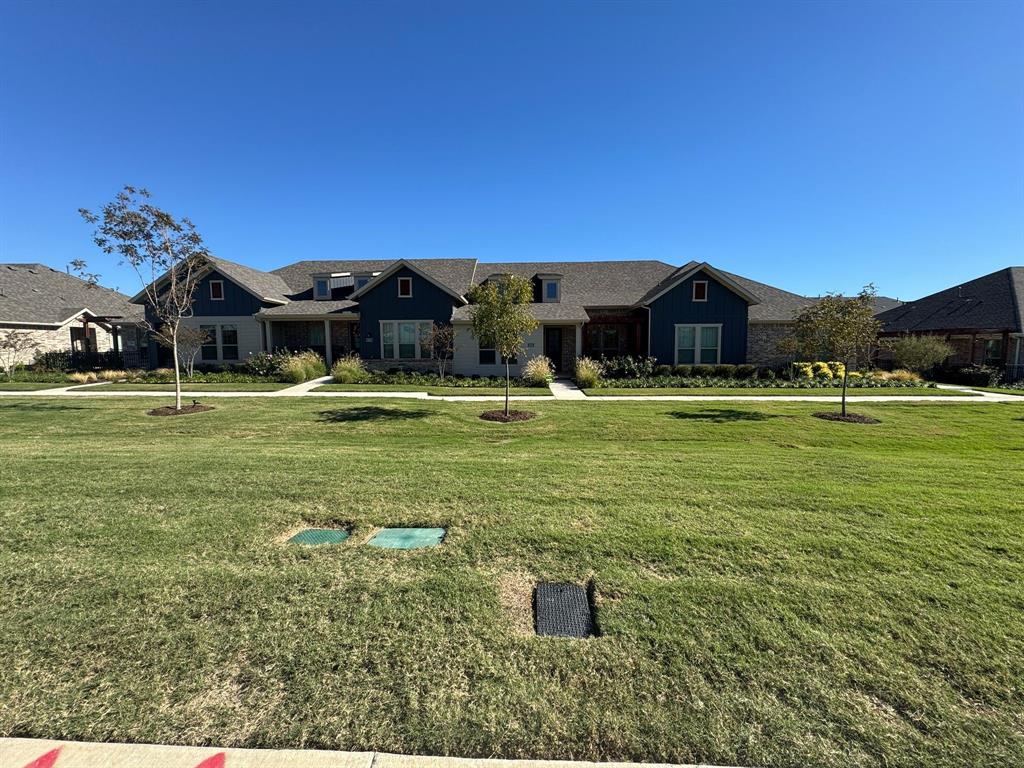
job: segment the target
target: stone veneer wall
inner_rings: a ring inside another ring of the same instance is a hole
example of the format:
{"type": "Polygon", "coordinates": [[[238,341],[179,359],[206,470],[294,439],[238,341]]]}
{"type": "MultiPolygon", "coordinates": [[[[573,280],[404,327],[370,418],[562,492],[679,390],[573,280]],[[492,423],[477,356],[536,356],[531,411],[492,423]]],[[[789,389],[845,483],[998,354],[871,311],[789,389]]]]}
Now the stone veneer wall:
{"type": "MultiPolygon", "coordinates": [[[[76,320],[57,329],[40,329],[29,326],[7,323],[0,324],[0,336],[8,331],[28,331],[35,342],[39,344],[38,348],[19,355],[16,364],[31,364],[35,358],[36,354],[48,352],[65,351],[71,351],[71,327],[80,325],[76,320]]],[[[110,334],[104,329],[91,324],[89,328],[93,331],[97,352],[105,352],[112,349],[112,340],[110,334]]]]}
{"type": "Polygon", "coordinates": [[[778,343],[791,334],[793,326],[788,323],[750,323],[748,327],[747,342],[747,363],[762,366],[779,366],[792,362],[795,357],[779,352],[778,343]]]}

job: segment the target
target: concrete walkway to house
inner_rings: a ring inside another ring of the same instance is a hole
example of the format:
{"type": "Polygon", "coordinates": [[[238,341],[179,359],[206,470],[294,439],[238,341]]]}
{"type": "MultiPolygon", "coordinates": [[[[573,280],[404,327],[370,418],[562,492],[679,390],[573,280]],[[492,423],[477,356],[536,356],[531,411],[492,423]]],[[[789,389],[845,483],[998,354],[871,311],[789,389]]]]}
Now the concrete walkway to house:
{"type": "Polygon", "coordinates": [[[576,400],[587,399],[586,394],[577,386],[575,382],[569,379],[557,379],[549,383],[549,388],[555,399],[562,400],[576,400]]]}
{"type": "MultiPolygon", "coordinates": [[[[658,766],[668,768],[671,764],[635,763],[601,763],[570,761],[530,760],[506,760],[447,757],[409,756],[377,752],[352,752],[317,750],[269,750],[104,743],[66,742],[40,739],[0,738],[0,766],[7,768],[444,768],[652,768],[658,766]]],[[[697,768],[672,763],[677,768],[697,768]]]]}

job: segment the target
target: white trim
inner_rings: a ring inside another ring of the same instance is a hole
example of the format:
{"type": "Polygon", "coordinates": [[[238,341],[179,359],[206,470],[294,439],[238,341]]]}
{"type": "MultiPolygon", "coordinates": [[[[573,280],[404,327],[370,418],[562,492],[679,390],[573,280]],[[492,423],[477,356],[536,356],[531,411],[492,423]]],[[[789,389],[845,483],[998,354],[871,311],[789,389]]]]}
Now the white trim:
{"type": "MultiPolygon", "coordinates": [[[[221,269],[210,264],[205,264],[201,269],[197,270],[195,280],[199,281],[212,272],[217,272],[249,294],[260,301],[277,305],[284,305],[290,303],[288,299],[279,299],[262,296],[249,288],[240,281],[227,274],[221,269]]],[[[167,280],[168,273],[166,272],[129,299],[129,303],[144,305],[148,303],[147,289],[152,286],[158,289],[161,284],[167,280]]]]}
{"type": "Polygon", "coordinates": [[[720,283],[747,300],[749,304],[757,304],[761,303],[759,298],[744,289],[736,282],[715,269],[704,261],[684,273],[656,295],[637,304],[639,305],[649,305],[697,273],[703,271],[720,283]]]}
{"type": "Polygon", "coordinates": [[[401,276],[397,278],[397,287],[398,289],[397,298],[413,298],[413,285],[412,278],[407,276],[401,276]],[[407,284],[408,288],[408,293],[403,293],[403,284],[407,284]]]}
{"type": "Polygon", "coordinates": [[[696,303],[707,303],[709,294],[708,280],[695,280],[691,283],[692,289],[692,301],[696,303]],[[702,299],[697,298],[696,288],[699,284],[704,286],[704,298],[702,299]]]}
{"type": "Polygon", "coordinates": [[[674,366],[680,364],[678,358],[679,347],[678,346],[678,331],[679,327],[693,328],[695,333],[694,362],[688,365],[716,365],[721,364],[722,332],[723,323],[711,324],[678,323],[674,324],[673,349],[674,366]],[[700,330],[706,327],[714,327],[718,329],[717,339],[716,358],[715,363],[702,363],[700,360],[701,347],[700,330]]]}
{"type": "Polygon", "coordinates": [[[378,348],[381,355],[380,360],[392,360],[397,362],[429,360],[433,358],[421,356],[419,327],[424,324],[433,324],[433,320],[421,319],[390,319],[379,321],[379,337],[378,348]],[[413,358],[404,358],[398,357],[399,337],[399,324],[410,323],[416,327],[417,331],[415,343],[417,355],[413,358]],[[384,354],[384,337],[383,328],[386,324],[395,326],[393,333],[392,351],[395,356],[388,356],[384,354]]]}
{"type": "Polygon", "coordinates": [[[436,286],[450,295],[458,299],[464,304],[469,304],[465,297],[439,282],[425,273],[419,268],[404,259],[400,259],[373,277],[367,285],[349,295],[348,299],[354,299],[378,287],[389,277],[404,267],[436,286]]]}
{"type": "Polygon", "coordinates": [[[211,301],[225,301],[224,280],[220,280],[210,280],[208,284],[209,286],[209,297],[211,301]],[[214,296],[213,285],[220,285],[220,297],[214,296]]]}
{"type": "Polygon", "coordinates": [[[338,320],[358,320],[360,314],[353,312],[321,313],[311,314],[279,314],[267,315],[262,312],[258,312],[251,316],[256,319],[272,321],[279,320],[321,320],[325,319],[338,320]]]}

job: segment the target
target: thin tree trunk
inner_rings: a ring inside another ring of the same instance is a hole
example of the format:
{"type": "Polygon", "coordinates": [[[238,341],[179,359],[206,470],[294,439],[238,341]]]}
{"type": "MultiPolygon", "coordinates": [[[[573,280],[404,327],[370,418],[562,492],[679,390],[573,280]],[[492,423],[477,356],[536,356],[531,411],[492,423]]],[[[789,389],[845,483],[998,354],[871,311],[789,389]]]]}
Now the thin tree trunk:
{"type": "Polygon", "coordinates": [[[179,324],[173,324],[172,341],[173,359],[175,378],[175,410],[181,410],[181,380],[179,363],[178,342],[177,336],[179,324]]]}
{"type": "Polygon", "coordinates": [[[510,365],[507,357],[506,359],[505,364],[506,369],[505,398],[504,413],[506,418],[508,418],[510,411],[509,406],[510,384],[510,365]]]}
{"type": "Polygon", "coordinates": [[[843,381],[842,391],[841,414],[845,418],[847,415],[847,407],[846,403],[847,389],[848,369],[845,362],[844,364],[843,381]]]}

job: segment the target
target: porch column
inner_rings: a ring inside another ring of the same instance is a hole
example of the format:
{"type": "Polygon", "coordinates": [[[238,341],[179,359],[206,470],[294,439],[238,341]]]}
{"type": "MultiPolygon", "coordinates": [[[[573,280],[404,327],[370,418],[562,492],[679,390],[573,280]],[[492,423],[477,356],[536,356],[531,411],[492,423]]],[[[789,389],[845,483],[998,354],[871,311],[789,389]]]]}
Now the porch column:
{"type": "Polygon", "coordinates": [[[324,319],[324,326],[325,348],[326,364],[329,371],[333,364],[333,356],[331,330],[331,324],[330,320],[324,319]]]}
{"type": "Polygon", "coordinates": [[[274,349],[273,338],[272,321],[266,320],[264,324],[265,328],[266,352],[273,353],[274,349]]]}
{"type": "Polygon", "coordinates": [[[582,356],[582,323],[575,325],[575,356],[578,358],[582,356]]]}
{"type": "Polygon", "coordinates": [[[116,355],[120,354],[119,326],[115,325],[110,325],[110,332],[112,339],[113,350],[116,355]]]}

